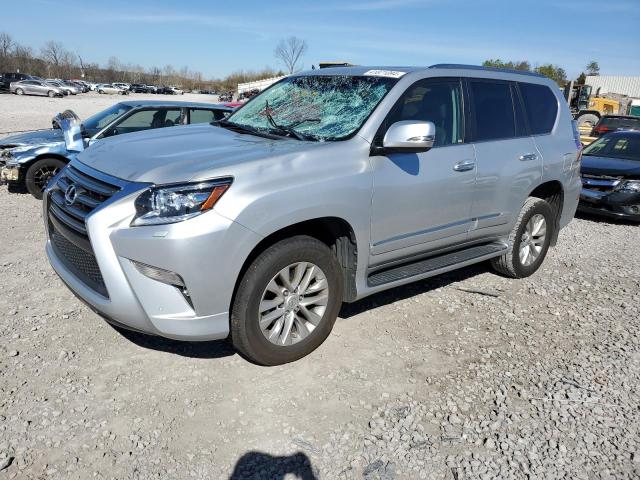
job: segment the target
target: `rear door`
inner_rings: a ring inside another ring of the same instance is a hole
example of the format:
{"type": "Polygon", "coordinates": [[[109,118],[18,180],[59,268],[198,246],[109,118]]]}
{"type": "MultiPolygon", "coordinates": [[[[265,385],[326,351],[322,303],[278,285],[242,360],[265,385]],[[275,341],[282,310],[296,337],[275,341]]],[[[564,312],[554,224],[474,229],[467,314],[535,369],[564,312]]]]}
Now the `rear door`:
{"type": "Polygon", "coordinates": [[[519,213],[525,199],[542,177],[542,158],[529,132],[521,100],[515,83],[490,79],[468,79],[467,83],[471,105],[471,123],[473,143],[475,148],[477,165],[477,177],[472,214],[474,225],[469,235],[470,239],[490,238],[508,233],[519,213]]]}

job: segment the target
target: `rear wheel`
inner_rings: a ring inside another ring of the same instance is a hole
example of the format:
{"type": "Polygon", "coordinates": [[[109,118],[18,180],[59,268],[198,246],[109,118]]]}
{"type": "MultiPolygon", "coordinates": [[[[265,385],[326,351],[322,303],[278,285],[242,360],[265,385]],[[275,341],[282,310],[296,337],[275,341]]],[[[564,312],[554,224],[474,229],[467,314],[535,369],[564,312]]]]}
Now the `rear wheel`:
{"type": "Polygon", "coordinates": [[[26,173],[25,180],[25,184],[28,192],[38,199],[42,199],[43,191],[52,177],[56,175],[61,168],[65,166],[65,162],[55,158],[44,158],[37,161],[30,166],[26,173]]]}
{"type": "Polygon", "coordinates": [[[539,198],[529,197],[523,206],[517,221],[510,235],[509,242],[511,246],[510,250],[503,255],[491,260],[492,265],[499,273],[512,278],[523,278],[532,275],[541,265],[548,251],[554,227],[552,208],[547,202],[539,198]]]}
{"type": "Polygon", "coordinates": [[[312,352],[326,339],[333,327],[342,302],[343,286],[341,271],[337,259],[325,244],[309,236],[297,236],[279,242],[265,250],[251,264],[240,281],[231,312],[231,338],[236,349],[254,362],[264,365],[278,365],[294,361],[312,352]]]}
{"type": "Polygon", "coordinates": [[[19,88],[18,87],[15,91],[16,95],[23,95],[24,93],[23,89],[19,88]]]}

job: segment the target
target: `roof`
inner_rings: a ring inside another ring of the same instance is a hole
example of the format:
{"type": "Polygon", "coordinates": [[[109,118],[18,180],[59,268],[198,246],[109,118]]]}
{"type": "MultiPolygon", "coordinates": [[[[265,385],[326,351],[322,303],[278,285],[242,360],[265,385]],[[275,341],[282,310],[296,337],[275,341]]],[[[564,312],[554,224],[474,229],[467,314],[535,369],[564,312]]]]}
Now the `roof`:
{"type": "Polygon", "coordinates": [[[155,100],[126,100],[119,103],[133,107],[159,106],[174,107],[208,108],[213,108],[231,111],[233,108],[220,103],[193,102],[177,101],[155,100]]]}
{"type": "Polygon", "coordinates": [[[429,66],[362,66],[332,67],[302,72],[297,75],[339,75],[360,76],[371,70],[376,70],[400,72],[406,73],[421,72],[427,72],[437,70],[455,70],[478,71],[527,76],[547,79],[544,75],[533,72],[474,65],[452,64],[437,64],[429,66]]]}

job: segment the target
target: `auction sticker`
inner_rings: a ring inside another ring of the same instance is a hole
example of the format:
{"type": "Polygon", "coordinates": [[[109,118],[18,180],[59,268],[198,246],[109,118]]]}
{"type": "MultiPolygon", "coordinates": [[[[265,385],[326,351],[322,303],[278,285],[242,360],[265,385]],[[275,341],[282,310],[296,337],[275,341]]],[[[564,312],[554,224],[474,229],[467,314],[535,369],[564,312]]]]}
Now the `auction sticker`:
{"type": "Polygon", "coordinates": [[[369,70],[364,73],[364,76],[377,76],[382,77],[399,78],[405,75],[407,72],[388,70],[369,70]]]}

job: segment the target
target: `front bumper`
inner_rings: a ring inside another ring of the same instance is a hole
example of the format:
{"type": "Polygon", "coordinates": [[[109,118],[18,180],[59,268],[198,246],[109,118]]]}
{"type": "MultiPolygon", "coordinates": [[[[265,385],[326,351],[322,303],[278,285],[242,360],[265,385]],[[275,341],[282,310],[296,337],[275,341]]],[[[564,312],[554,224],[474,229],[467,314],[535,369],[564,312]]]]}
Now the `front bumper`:
{"type": "MultiPolygon", "coordinates": [[[[47,220],[48,240],[46,249],[51,265],[67,286],[94,310],[108,320],[129,329],[180,340],[200,341],[226,338],[229,333],[229,310],[236,280],[251,247],[259,242],[260,236],[212,211],[192,219],[177,224],[140,227],[129,226],[135,212],[134,201],[138,194],[139,190],[111,199],[89,215],[85,222],[91,246],[107,292],[100,294],[70,268],[68,260],[61,256],[51,238],[51,224],[47,220]],[[183,278],[188,292],[188,297],[179,289],[145,276],[136,269],[131,260],[175,272],[183,278]]],[[[48,219],[49,194],[43,201],[45,219],[48,219]]]]}
{"type": "Polygon", "coordinates": [[[640,193],[614,192],[605,192],[583,188],[580,195],[580,201],[577,209],[582,212],[614,218],[636,221],[640,221],[640,193]]]}

